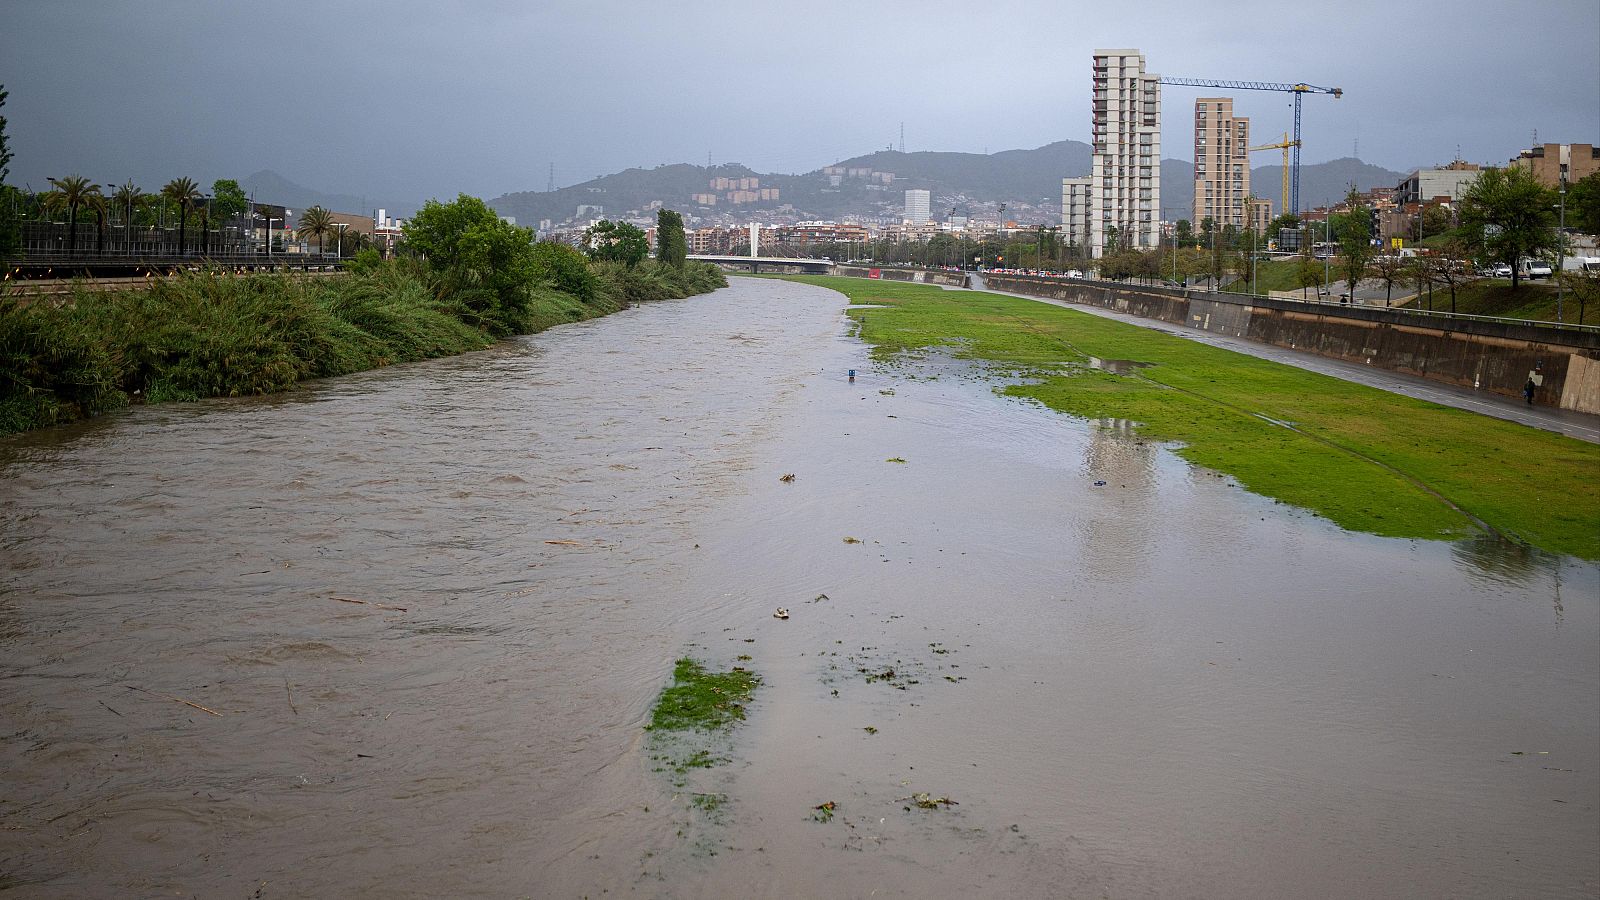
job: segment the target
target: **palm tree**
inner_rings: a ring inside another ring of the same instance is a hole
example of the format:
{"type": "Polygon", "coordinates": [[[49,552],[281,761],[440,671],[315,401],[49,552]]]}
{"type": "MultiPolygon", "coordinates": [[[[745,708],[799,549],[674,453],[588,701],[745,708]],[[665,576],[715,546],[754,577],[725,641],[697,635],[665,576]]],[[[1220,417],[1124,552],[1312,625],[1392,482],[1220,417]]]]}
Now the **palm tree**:
{"type": "Polygon", "coordinates": [[[319,256],[324,252],[324,236],[336,230],[335,224],[331,212],[319,206],[313,206],[303,212],[298,225],[298,230],[305,234],[318,236],[319,245],[319,256]]]}
{"type": "Polygon", "coordinates": [[[180,215],[180,223],[178,252],[180,256],[184,255],[186,247],[186,233],[187,215],[191,207],[200,196],[197,184],[191,178],[183,177],[169,182],[161,190],[161,195],[178,204],[180,215]]]}
{"type": "Polygon", "coordinates": [[[79,208],[93,203],[96,197],[103,200],[100,186],[92,183],[80,176],[72,175],[60,179],[54,178],[47,179],[56,189],[51,201],[57,207],[65,206],[69,212],[68,250],[73,253],[76,248],[76,215],[79,208]]]}
{"type": "Polygon", "coordinates": [[[133,238],[134,210],[136,206],[142,206],[147,195],[130,180],[115,189],[112,199],[116,206],[125,213],[124,223],[125,229],[125,250],[132,250],[133,238]]]}
{"type": "Polygon", "coordinates": [[[86,201],[86,206],[93,211],[96,217],[96,254],[104,254],[105,230],[105,220],[109,208],[107,198],[96,192],[86,201]]]}

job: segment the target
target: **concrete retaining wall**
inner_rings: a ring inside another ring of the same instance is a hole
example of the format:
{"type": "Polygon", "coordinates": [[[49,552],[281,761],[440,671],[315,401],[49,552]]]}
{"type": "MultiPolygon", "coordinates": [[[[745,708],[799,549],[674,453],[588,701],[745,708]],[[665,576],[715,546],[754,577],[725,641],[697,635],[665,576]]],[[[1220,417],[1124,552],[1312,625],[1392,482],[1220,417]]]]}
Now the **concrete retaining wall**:
{"type": "Polygon", "coordinates": [[[1378,367],[1520,399],[1530,372],[1538,383],[1535,403],[1600,414],[1600,334],[1529,324],[1462,319],[1445,321],[1392,309],[1308,304],[1299,301],[1104,284],[1100,282],[1048,280],[1017,277],[986,277],[986,284],[998,290],[1108,308],[1139,316],[1378,367]]]}
{"type": "Polygon", "coordinates": [[[968,283],[967,273],[942,270],[928,270],[887,267],[872,269],[865,267],[840,265],[830,268],[830,274],[851,277],[870,278],[872,271],[879,271],[879,280],[936,284],[960,287],[965,287],[968,283]]]}

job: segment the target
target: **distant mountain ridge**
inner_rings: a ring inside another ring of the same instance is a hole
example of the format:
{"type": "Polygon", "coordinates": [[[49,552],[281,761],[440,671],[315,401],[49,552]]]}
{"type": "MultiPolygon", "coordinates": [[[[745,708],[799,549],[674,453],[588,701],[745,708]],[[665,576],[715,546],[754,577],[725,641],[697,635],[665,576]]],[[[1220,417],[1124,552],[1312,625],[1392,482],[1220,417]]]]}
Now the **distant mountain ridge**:
{"type": "MultiPolygon", "coordinates": [[[[329,211],[371,216],[375,209],[366,197],[321,191],[298,184],[273,170],[261,170],[240,181],[243,191],[259,202],[281,205],[298,211],[311,206],[321,206],[329,211]]],[[[413,208],[402,209],[390,207],[389,215],[408,215],[413,208]]]]}
{"type": "MultiPolygon", "coordinates": [[[[942,220],[953,206],[960,215],[971,205],[1008,204],[1008,218],[1032,215],[1030,222],[1041,220],[1060,203],[1060,179],[1091,174],[1091,147],[1079,141],[1060,141],[1029,150],[1008,150],[991,154],[927,151],[904,153],[888,149],[844,160],[827,167],[894,173],[891,185],[871,187],[866,179],[846,178],[833,185],[823,168],[799,175],[760,173],[738,163],[706,167],[679,163],[648,169],[630,169],[553,191],[508,193],[489,202],[500,214],[516,216],[520,224],[533,225],[546,218],[557,224],[574,219],[578,206],[599,206],[604,216],[651,215],[654,203],[689,212],[698,211],[690,195],[711,192],[710,181],[717,177],[759,179],[760,186],[779,188],[780,200],[734,207],[747,218],[760,219],[787,204],[802,218],[897,216],[907,188],[932,190],[934,218],[942,220]]],[[[1301,166],[1301,206],[1308,208],[1339,201],[1353,183],[1359,190],[1396,185],[1404,175],[1350,157],[1301,166]]],[[[1161,164],[1163,217],[1170,220],[1193,219],[1193,163],[1167,158],[1161,164]]],[[[1272,200],[1276,215],[1279,204],[1281,164],[1252,168],[1252,193],[1272,200]]],[[[731,208],[721,203],[710,210],[725,214],[731,208]]]]}

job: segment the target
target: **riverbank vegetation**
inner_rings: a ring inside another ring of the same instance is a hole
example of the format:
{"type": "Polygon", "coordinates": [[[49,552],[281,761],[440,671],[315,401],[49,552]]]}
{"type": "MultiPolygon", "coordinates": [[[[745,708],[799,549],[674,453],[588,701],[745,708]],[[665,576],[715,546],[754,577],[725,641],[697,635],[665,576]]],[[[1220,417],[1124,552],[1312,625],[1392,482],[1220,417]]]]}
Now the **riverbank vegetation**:
{"type": "Polygon", "coordinates": [[[81,419],[133,403],[263,394],[287,390],[301,381],[486,348],[498,339],[606,314],[640,302],[690,296],[727,285],[721,272],[706,264],[629,266],[591,261],[567,245],[533,242],[531,232],[502,222],[480,201],[465,196],[450,204],[430,203],[406,228],[406,253],[391,261],[365,250],[344,274],[321,276],[209,272],[150,282],[148,289],[104,291],[82,282],[65,297],[0,296],[0,434],[81,419]]]}
{"type": "Polygon", "coordinates": [[[1453,539],[1486,531],[1553,552],[1600,560],[1600,486],[1592,476],[1600,466],[1600,448],[1565,436],[1378,390],[1077,311],[990,294],[846,278],[794,277],[840,291],[856,303],[885,307],[851,310],[876,357],[890,362],[929,348],[988,363],[998,372],[1025,376],[1004,393],[1035,399],[1049,408],[1091,420],[1134,421],[1142,438],[1176,443],[1175,452],[1189,461],[1229,475],[1254,492],[1315,512],[1344,528],[1392,537],[1453,539]],[[1120,375],[1096,367],[1095,360],[1125,360],[1145,364],[1120,375]]]}

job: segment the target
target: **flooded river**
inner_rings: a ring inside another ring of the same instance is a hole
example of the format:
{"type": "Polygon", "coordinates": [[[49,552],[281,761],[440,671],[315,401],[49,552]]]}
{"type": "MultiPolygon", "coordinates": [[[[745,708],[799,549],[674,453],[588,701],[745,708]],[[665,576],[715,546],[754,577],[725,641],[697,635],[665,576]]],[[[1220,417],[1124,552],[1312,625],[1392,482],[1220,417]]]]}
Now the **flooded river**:
{"type": "Polygon", "coordinates": [[[815,287],[739,278],[717,294],[641,307],[462,356],[322,382],[287,396],[152,407],[0,441],[0,885],[19,896],[384,897],[1594,897],[1600,886],[1600,568],[1488,545],[1427,543],[1360,536],[1245,491],[1112,423],[1087,424],[999,395],[958,365],[876,366],[852,335],[842,296],[815,287]],[[679,780],[659,766],[643,724],[679,655],[726,667],[741,657],[765,678],[744,724],[713,751],[720,764],[679,780]]]}

